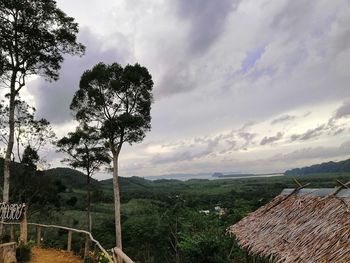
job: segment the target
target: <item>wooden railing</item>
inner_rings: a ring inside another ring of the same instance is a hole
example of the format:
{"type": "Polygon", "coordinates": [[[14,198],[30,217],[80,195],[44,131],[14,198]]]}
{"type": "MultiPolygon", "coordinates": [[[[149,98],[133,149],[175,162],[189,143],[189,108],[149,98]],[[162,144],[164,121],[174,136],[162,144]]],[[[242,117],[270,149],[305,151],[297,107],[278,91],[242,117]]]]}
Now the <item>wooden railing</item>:
{"type": "MultiPolygon", "coordinates": [[[[41,228],[51,228],[62,229],[67,231],[67,251],[71,251],[72,245],[72,232],[78,233],[85,234],[100,250],[108,258],[110,262],[117,263],[134,263],[122,250],[116,247],[112,249],[112,258],[110,255],[102,246],[92,235],[90,232],[84,230],[71,228],[63,226],[32,223],[24,222],[26,223],[20,222],[21,223],[15,222],[3,222],[3,224],[10,226],[10,236],[11,240],[14,240],[14,232],[13,225],[20,225],[21,230],[20,231],[20,242],[27,243],[27,226],[35,226],[36,231],[35,242],[37,246],[40,246],[41,240],[41,228]]],[[[87,247],[85,247],[85,251],[89,251],[87,247]]]]}

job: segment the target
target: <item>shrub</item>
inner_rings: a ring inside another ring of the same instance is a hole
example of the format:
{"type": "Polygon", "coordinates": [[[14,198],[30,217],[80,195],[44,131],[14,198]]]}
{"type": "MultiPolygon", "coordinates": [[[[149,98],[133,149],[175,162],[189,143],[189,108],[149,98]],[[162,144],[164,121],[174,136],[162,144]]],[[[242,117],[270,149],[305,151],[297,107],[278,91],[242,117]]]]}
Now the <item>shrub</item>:
{"type": "Polygon", "coordinates": [[[30,260],[32,255],[31,248],[31,246],[29,244],[25,245],[21,244],[21,246],[20,244],[16,250],[16,257],[19,263],[20,262],[25,262],[30,260]]]}
{"type": "Polygon", "coordinates": [[[101,252],[98,257],[98,263],[110,263],[109,259],[107,258],[103,252],[101,252]]]}

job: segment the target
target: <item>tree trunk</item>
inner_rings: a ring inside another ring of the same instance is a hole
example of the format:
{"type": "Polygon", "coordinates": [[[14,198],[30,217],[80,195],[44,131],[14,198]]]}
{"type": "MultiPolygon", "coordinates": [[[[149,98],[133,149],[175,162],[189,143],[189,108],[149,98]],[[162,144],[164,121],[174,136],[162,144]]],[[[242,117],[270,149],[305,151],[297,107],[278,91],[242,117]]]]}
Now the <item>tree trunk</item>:
{"type": "MultiPolygon", "coordinates": [[[[9,137],[4,162],[4,171],[3,176],[4,174],[3,193],[3,200],[1,200],[5,203],[9,202],[10,175],[11,155],[13,150],[14,140],[14,120],[15,102],[16,90],[15,88],[17,72],[13,72],[11,78],[10,88],[9,119],[9,137]]],[[[0,237],[2,236],[3,232],[3,221],[1,221],[0,224],[0,237]]]]}
{"type": "Polygon", "coordinates": [[[11,155],[13,150],[14,142],[14,119],[15,101],[15,97],[14,90],[14,83],[12,89],[12,82],[11,85],[11,91],[10,100],[9,111],[10,109],[9,116],[9,138],[5,156],[4,163],[4,175],[3,196],[3,202],[7,203],[9,201],[10,173],[11,155]]]}
{"type": "Polygon", "coordinates": [[[91,210],[91,185],[89,171],[87,174],[87,214],[88,230],[91,234],[92,229],[92,225],[91,210]]]}
{"type": "Polygon", "coordinates": [[[119,184],[118,173],[118,162],[119,152],[113,151],[113,186],[114,196],[115,216],[115,227],[116,243],[116,247],[122,249],[121,225],[120,202],[119,184]]]}

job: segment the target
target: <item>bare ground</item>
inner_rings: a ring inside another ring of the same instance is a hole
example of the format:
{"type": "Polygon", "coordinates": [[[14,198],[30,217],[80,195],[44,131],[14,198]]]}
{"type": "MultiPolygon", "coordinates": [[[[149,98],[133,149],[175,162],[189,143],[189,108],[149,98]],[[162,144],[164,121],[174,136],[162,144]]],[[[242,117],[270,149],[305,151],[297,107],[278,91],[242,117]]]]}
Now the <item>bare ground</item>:
{"type": "Polygon", "coordinates": [[[32,247],[32,258],[30,262],[28,263],[81,263],[82,261],[79,257],[75,256],[70,253],[66,251],[53,249],[45,249],[36,247],[32,247]]]}

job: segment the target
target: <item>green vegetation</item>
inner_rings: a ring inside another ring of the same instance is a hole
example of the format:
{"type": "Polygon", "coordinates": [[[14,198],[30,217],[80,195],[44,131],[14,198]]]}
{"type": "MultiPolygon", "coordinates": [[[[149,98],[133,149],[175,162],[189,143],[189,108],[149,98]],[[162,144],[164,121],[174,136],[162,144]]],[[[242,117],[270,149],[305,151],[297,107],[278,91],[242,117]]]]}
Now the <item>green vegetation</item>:
{"type": "MultiPolygon", "coordinates": [[[[138,177],[120,178],[121,190],[121,214],[123,237],[123,250],[136,262],[240,262],[244,262],[244,255],[233,239],[225,234],[227,228],[277,195],[285,188],[295,188],[294,177],[303,183],[311,183],[310,187],[318,188],[336,186],[336,179],[346,182],[350,180],[350,173],[328,173],[303,176],[281,176],[265,178],[232,179],[212,180],[190,180],[185,182],[176,180],[162,180],[150,181],[138,177]],[[199,212],[203,210],[209,210],[208,214],[199,212]],[[223,208],[220,216],[218,207],[223,208]]],[[[36,174],[36,178],[50,178],[46,187],[52,187],[58,184],[62,185],[60,190],[56,195],[57,206],[51,206],[47,203],[42,206],[43,212],[30,215],[29,221],[33,222],[57,224],[84,229],[87,223],[86,212],[86,193],[85,178],[82,173],[68,168],[58,168],[49,170],[43,174],[36,174]]],[[[92,232],[95,238],[99,240],[105,248],[115,247],[113,189],[111,180],[99,181],[93,180],[92,207],[92,232]]],[[[65,249],[67,236],[65,231],[47,229],[43,233],[42,245],[65,249]]],[[[73,250],[77,253],[83,253],[84,235],[73,234],[73,250]]],[[[30,239],[34,239],[34,229],[30,229],[30,239]]],[[[29,206],[29,210],[36,206],[34,202],[29,206]]]]}

